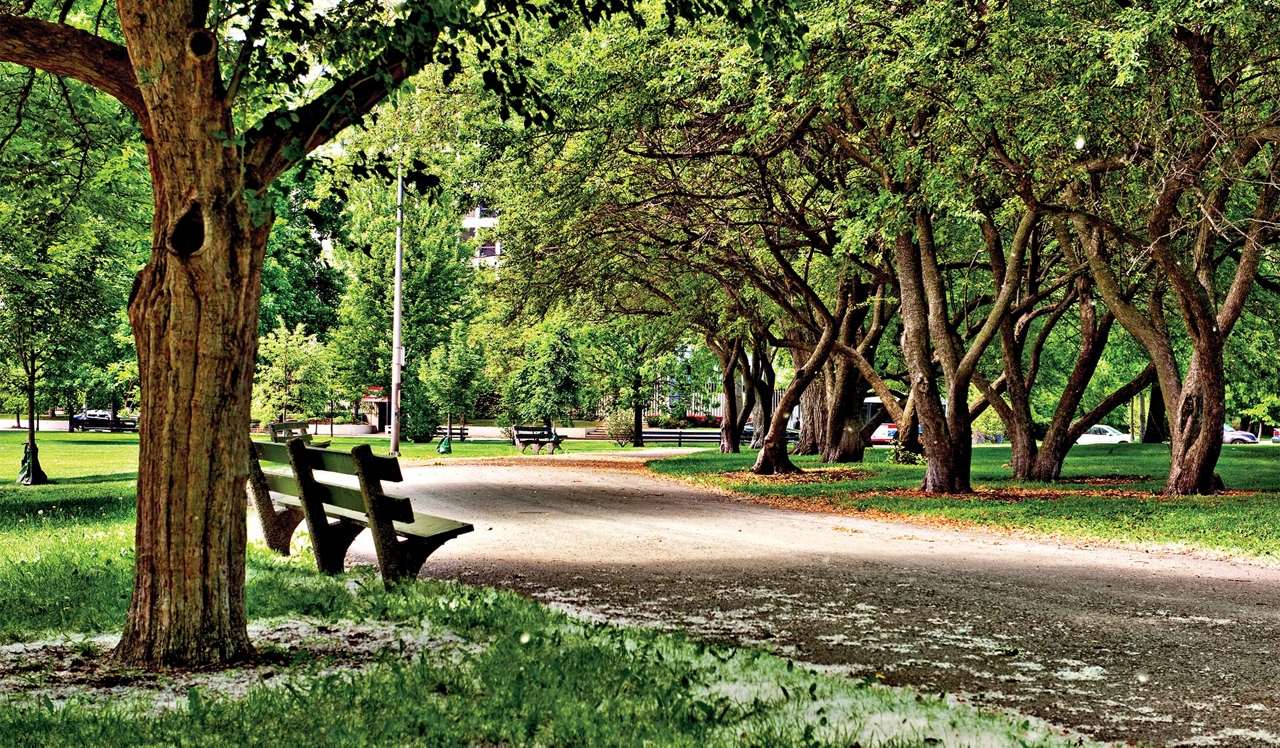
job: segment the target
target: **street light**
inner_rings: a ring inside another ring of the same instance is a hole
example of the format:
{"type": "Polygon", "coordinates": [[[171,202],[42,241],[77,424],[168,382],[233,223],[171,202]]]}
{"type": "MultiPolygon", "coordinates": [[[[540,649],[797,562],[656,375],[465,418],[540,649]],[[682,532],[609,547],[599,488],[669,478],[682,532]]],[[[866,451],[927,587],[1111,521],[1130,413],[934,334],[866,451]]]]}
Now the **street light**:
{"type": "Polygon", "coordinates": [[[402,345],[402,280],[403,246],[402,242],[403,226],[403,178],[402,169],[397,168],[397,207],[394,276],[393,325],[393,344],[391,368],[391,392],[388,407],[390,419],[390,456],[399,456],[400,428],[401,424],[400,409],[402,370],[404,363],[404,351],[402,345]]]}

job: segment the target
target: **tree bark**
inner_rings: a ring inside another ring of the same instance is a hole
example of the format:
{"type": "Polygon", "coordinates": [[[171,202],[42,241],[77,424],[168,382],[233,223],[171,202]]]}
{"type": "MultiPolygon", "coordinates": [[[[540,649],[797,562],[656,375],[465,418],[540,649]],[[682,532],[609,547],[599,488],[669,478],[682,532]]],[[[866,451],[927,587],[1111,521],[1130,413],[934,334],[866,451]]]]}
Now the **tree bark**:
{"type": "Polygon", "coordinates": [[[643,385],[641,375],[637,372],[633,378],[632,389],[633,447],[644,447],[643,431],[645,426],[644,410],[645,402],[642,395],[643,385]]]}
{"type": "Polygon", "coordinates": [[[834,360],[828,371],[827,411],[822,435],[821,458],[823,462],[832,463],[862,462],[865,454],[866,444],[862,436],[863,414],[867,387],[853,365],[846,360],[834,360]]]}
{"type": "Polygon", "coordinates": [[[720,449],[721,453],[740,453],[739,406],[737,387],[737,372],[740,361],[744,355],[741,344],[737,340],[726,343],[719,343],[708,338],[708,343],[717,354],[721,371],[722,406],[720,449]]]}
{"type": "Polygon", "coordinates": [[[28,415],[26,452],[20,480],[22,484],[27,486],[44,485],[49,483],[47,476],[40,466],[38,455],[38,448],[35,437],[36,426],[35,415],[35,397],[37,381],[36,364],[33,358],[27,362],[27,380],[25,389],[28,415]]]}
{"type": "Polygon", "coordinates": [[[752,385],[756,391],[756,404],[752,416],[753,427],[752,448],[759,449],[763,447],[768,431],[767,426],[771,423],[774,411],[773,404],[776,373],[767,354],[766,343],[756,339],[753,344],[754,354],[756,361],[753,371],[754,375],[752,385]]]}
{"type": "Polygon", "coordinates": [[[1147,416],[1144,423],[1141,440],[1143,444],[1158,444],[1167,441],[1169,437],[1165,402],[1159,381],[1156,381],[1152,386],[1147,416]]]}
{"type": "Polygon", "coordinates": [[[1179,436],[1172,445],[1170,470],[1165,491],[1175,494],[1211,494],[1224,488],[1213,472],[1221,452],[1225,417],[1225,380],[1220,351],[1208,351],[1206,356],[1198,349],[1192,359],[1187,376],[1183,383],[1180,401],[1176,403],[1177,423],[1176,429],[1179,436]]]}
{"type": "Polygon", "coordinates": [[[122,2],[119,14],[135,68],[155,72],[141,89],[155,137],[147,143],[155,206],[152,258],[135,280],[128,309],[137,347],[142,392],[135,581],[126,629],[115,653],[125,663],[149,667],[218,665],[244,659],[253,652],[247,632],[244,589],[246,541],[247,428],[256,351],[262,263],[271,215],[251,212],[246,195],[263,185],[247,184],[240,149],[211,135],[235,132],[229,102],[222,100],[216,39],[210,31],[190,28],[181,12],[157,12],[155,6],[122,2]]]}
{"type": "Polygon", "coordinates": [[[842,278],[838,308],[834,314],[827,317],[821,334],[813,349],[801,364],[797,365],[794,378],[784,391],[771,419],[769,431],[751,472],[759,474],[793,473],[801,471],[791,461],[788,454],[787,424],[791,412],[801,400],[801,395],[812,383],[832,353],[848,306],[848,295],[842,278]]]}
{"type": "MultiPolygon", "coordinates": [[[[795,455],[815,455],[821,453],[821,434],[826,410],[824,372],[820,371],[815,373],[809,385],[802,391],[799,402],[801,421],[797,442],[790,452],[795,455]]],[[[797,360],[797,367],[805,354],[793,351],[793,355],[797,360]]]]}

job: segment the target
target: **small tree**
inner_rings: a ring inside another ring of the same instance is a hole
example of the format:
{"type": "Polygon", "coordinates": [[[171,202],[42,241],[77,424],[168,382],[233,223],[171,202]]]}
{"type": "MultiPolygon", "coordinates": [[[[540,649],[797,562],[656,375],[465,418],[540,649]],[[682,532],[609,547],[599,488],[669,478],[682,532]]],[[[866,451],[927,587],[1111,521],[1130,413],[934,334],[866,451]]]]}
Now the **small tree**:
{"type": "Polygon", "coordinates": [[[628,408],[616,408],[607,415],[603,425],[607,436],[621,447],[635,440],[635,428],[632,410],[628,408]]]}
{"type": "Polygon", "coordinates": [[[307,336],[300,322],[291,330],[282,324],[262,338],[259,344],[259,359],[253,402],[254,417],[261,421],[269,421],[278,415],[281,421],[287,420],[290,410],[305,416],[324,409],[328,402],[327,380],[331,378],[324,349],[314,336],[307,336]]]}
{"type": "Polygon", "coordinates": [[[451,332],[449,342],[435,349],[426,363],[420,367],[419,378],[425,385],[427,395],[440,413],[445,416],[447,426],[451,428],[453,416],[458,415],[463,421],[472,414],[477,398],[483,387],[484,350],[481,344],[469,341],[465,329],[456,325],[451,332]]]}
{"type": "Polygon", "coordinates": [[[572,408],[577,406],[581,388],[578,353],[567,329],[562,327],[538,337],[526,346],[525,361],[508,382],[504,395],[506,409],[517,421],[540,421],[550,428],[554,419],[567,419],[572,408]]]}

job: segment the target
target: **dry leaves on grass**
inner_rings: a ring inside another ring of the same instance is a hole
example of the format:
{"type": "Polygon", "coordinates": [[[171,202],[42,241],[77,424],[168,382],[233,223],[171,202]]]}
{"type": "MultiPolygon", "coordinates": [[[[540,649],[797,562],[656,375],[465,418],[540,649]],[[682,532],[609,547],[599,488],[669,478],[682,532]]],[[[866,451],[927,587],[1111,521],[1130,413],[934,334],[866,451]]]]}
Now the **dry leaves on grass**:
{"type": "Polygon", "coordinates": [[[748,471],[726,472],[718,474],[723,478],[741,484],[774,485],[792,485],[857,481],[865,480],[873,475],[870,471],[842,468],[814,468],[803,472],[771,475],[759,475],[748,471]]]}
{"type": "Polygon", "coordinates": [[[1094,476],[1082,477],[1060,478],[1057,482],[1062,484],[1083,485],[1119,486],[1150,482],[1156,479],[1152,476],[1146,475],[1118,475],[1114,476],[1094,476]]]}

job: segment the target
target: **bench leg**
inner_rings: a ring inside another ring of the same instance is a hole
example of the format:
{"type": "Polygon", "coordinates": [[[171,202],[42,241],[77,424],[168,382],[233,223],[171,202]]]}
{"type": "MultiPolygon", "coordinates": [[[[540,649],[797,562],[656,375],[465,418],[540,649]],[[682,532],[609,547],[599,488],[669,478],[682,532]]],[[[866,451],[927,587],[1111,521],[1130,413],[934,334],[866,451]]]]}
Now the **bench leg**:
{"type": "Polygon", "coordinates": [[[324,574],[333,575],[341,573],[345,570],[345,554],[355,539],[365,528],[359,524],[343,520],[333,523],[323,520],[324,528],[318,528],[320,537],[316,537],[317,533],[313,532],[311,539],[318,569],[324,574]]]}
{"type": "Polygon", "coordinates": [[[383,564],[384,585],[389,589],[402,580],[416,577],[425,563],[426,559],[446,541],[410,537],[395,542],[395,552],[390,562],[383,564]]]}
{"type": "Polygon", "coordinates": [[[248,491],[256,509],[267,545],[272,550],[283,555],[289,555],[292,535],[304,518],[303,511],[293,507],[276,507],[272,501],[267,483],[258,460],[250,458],[250,475],[247,484],[248,491]]]}

